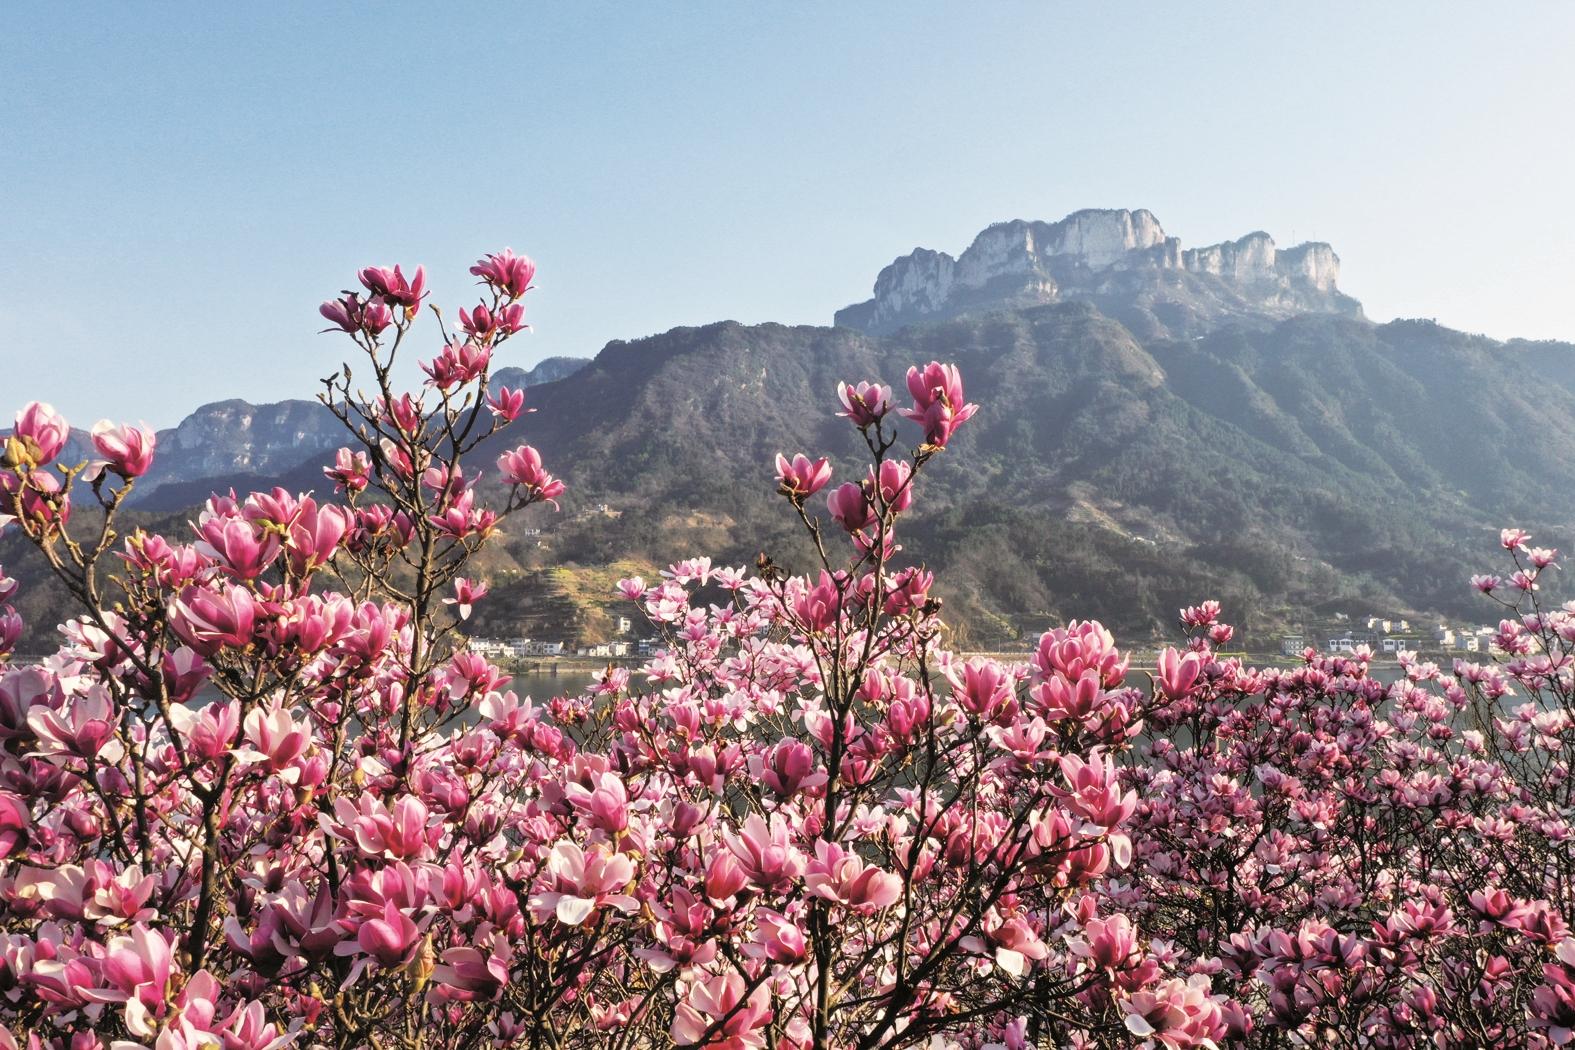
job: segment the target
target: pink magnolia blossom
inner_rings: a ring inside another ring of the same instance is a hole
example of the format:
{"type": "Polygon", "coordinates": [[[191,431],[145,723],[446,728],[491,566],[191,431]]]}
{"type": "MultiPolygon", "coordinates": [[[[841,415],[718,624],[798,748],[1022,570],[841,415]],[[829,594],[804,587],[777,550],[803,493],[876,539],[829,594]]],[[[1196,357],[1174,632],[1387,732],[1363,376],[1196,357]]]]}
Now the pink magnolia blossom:
{"type": "Polygon", "coordinates": [[[507,940],[498,939],[486,948],[464,946],[449,948],[443,952],[441,963],[436,966],[433,975],[437,996],[442,999],[463,1002],[495,999],[509,982],[513,959],[512,948],[507,940]]]}
{"type": "Polygon", "coordinates": [[[336,488],[353,493],[363,492],[371,482],[371,469],[370,460],[364,452],[353,452],[348,448],[342,448],[337,451],[334,465],[324,468],[324,475],[335,482],[336,488]]]}
{"type": "Polygon", "coordinates": [[[544,470],[539,452],[529,445],[521,445],[512,451],[504,454],[498,458],[498,468],[507,482],[524,490],[529,497],[556,504],[556,497],[562,494],[565,488],[564,484],[544,470]]]}
{"type": "Polygon", "coordinates": [[[370,796],[362,796],[358,804],[343,797],[336,802],[331,832],[353,842],[364,856],[403,860],[419,860],[431,856],[441,829],[432,827],[428,807],[418,798],[404,794],[390,807],[370,796]]]}
{"type": "Polygon", "coordinates": [[[814,858],[808,862],[805,877],[805,888],[808,893],[857,910],[879,911],[896,903],[901,897],[903,884],[900,877],[866,864],[854,853],[823,839],[816,842],[814,858]]]}
{"type": "Polygon", "coordinates": [[[1545,1034],[1550,1043],[1555,1046],[1564,1046],[1575,1042],[1575,941],[1565,941],[1559,948],[1556,961],[1545,964],[1542,968],[1543,982],[1533,991],[1530,1004],[1532,1026],[1545,1034]]]}
{"type": "Polygon", "coordinates": [[[156,1032],[156,1019],[165,1010],[165,999],[171,979],[176,971],[170,944],[162,934],[138,923],[127,934],[110,939],[99,968],[104,985],[88,992],[89,997],[101,1002],[125,1004],[124,1015],[127,1026],[135,1035],[148,1036],[156,1032]]]}
{"type": "Polygon", "coordinates": [[[198,654],[210,656],[227,647],[245,648],[251,642],[258,612],[257,604],[251,592],[242,586],[234,584],[219,584],[212,587],[189,585],[171,603],[168,610],[170,624],[175,633],[198,654]]]}
{"type": "Polygon", "coordinates": [[[420,363],[420,367],[428,375],[428,385],[444,392],[444,396],[453,396],[450,392],[454,388],[474,381],[483,376],[491,362],[492,346],[468,341],[448,343],[435,358],[420,363]]]}
{"type": "Polygon", "coordinates": [[[871,467],[866,485],[872,496],[871,501],[877,506],[896,512],[906,511],[911,505],[914,497],[911,484],[912,466],[906,460],[888,459],[881,462],[878,469],[871,467]]]}
{"type": "Polygon", "coordinates": [[[1137,930],[1125,914],[1117,914],[1106,919],[1092,918],[1085,924],[1083,934],[1072,942],[1073,954],[1087,959],[1094,966],[1111,971],[1125,970],[1133,961],[1139,950],[1137,930]]]}
{"type": "Polygon", "coordinates": [[[847,482],[831,491],[827,500],[827,506],[834,520],[850,533],[854,533],[870,524],[872,520],[872,508],[864,489],[856,482],[847,482]]]}
{"type": "Polygon", "coordinates": [[[706,867],[704,881],[705,895],[714,902],[725,902],[741,891],[749,881],[749,876],[732,851],[718,851],[706,867]]]}
{"type": "Polygon", "coordinates": [[[843,607],[843,592],[847,585],[847,580],[822,570],[818,579],[813,586],[801,582],[794,590],[792,597],[792,610],[808,631],[817,633],[827,629],[837,622],[843,607]]]}
{"type": "Polygon", "coordinates": [[[1161,651],[1157,659],[1156,678],[1164,695],[1174,701],[1188,695],[1202,670],[1203,660],[1197,652],[1190,651],[1184,654],[1173,648],[1167,648],[1161,651]]]}
{"type": "Polygon", "coordinates": [[[970,661],[947,670],[947,676],[952,686],[952,696],[964,711],[986,721],[1009,716],[1015,709],[1015,679],[997,664],[985,661],[970,661]]]}
{"type": "Polygon", "coordinates": [[[70,435],[69,427],[65,419],[55,411],[52,405],[35,401],[27,404],[16,413],[13,435],[27,451],[27,463],[36,467],[48,465],[62,452],[70,435]]]}
{"type": "Polygon", "coordinates": [[[681,1047],[709,1046],[729,1050],[751,1050],[767,1045],[764,1026],[772,1017],[768,990],[761,984],[750,991],[744,977],[735,972],[710,976],[700,975],[676,1009],[670,1030],[674,1045],[681,1047]]]}
{"type": "Polygon", "coordinates": [[[186,746],[193,757],[201,761],[215,762],[234,747],[241,724],[239,705],[233,702],[211,703],[197,712],[183,705],[172,709],[171,719],[178,732],[185,738],[186,746]]]}
{"type": "Polygon", "coordinates": [[[0,612],[0,655],[7,654],[13,651],[18,643],[25,625],[19,614],[9,606],[5,606],[0,612]]]}
{"type": "Polygon", "coordinates": [[[912,566],[907,566],[898,572],[891,582],[884,609],[888,615],[897,616],[909,615],[922,612],[930,600],[930,592],[934,586],[935,578],[932,572],[912,566]]]}
{"type": "Polygon", "coordinates": [[[454,580],[454,596],[443,599],[444,604],[455,605],[461,619],[468,619],[473,606],[488,594],[488,586],[484,583],[477,583],[462,577],[454,580]]]}
{"type": "Polygon", "coordinates": [[[355,293],[348,293],[340,299],[326,301],[319,306],[319,313],[334,326],[323,331],[337,330],[353,335],[365,332],[374,336],[379,334],[393,323],[392,313],[384,302],[376,298],[364,301],[355,293]]]}
{"type": "Polygon", "coordinates": [[[117,736],[114,706],[109,692],[100,686],[74,697],[58,710],[45,706],[36,706],[27,713],[27,724],[36,737],[40,753],[47,755],[57,754],[113,762],[123,755],[123,744],[117,736]]]}
{"type": "Polygon", "coordinates": [[[524,391],[502,386],[492,388],[486,399],[486,405],[493,415],[507,422],[512,422],[525,412],[534,412],[535,409],[525,410],[524,405],[525,395],[524,391]]]}
{"type": "Polygon", "coordinates": [[[1180,621],[1184,627],[1206,627],[1214,625],[1217,621],[1221,611],[1221,606],[1219,602],[1214,600],[1200,602],[1197,606],[1189,606],[1182,609],[1179,614],[1180,621]]]}
{"type": "Polygon", "coordinates": [[[0,471],[0,531],[13,522],[20,521],[28,531],[42,537],[55,537],[69,524],[71,516],[71,500],[54,474],[36,470],[22,475],[8,471],[0,471]]]}
{"type": "Polygon", "coordinates": [[[925,428],[925,443],[937,447],[944,447],[957,427],[972,417],[978,410],[979,405],[965,403],[961,375],[955,365],[931,362],[923,369],[910,366],[906,379],[908,389],[913,398],[913,407],[902,412],[905,417],[917,421],[925,428]]]}
{"type": "Polygon", "coordinates": [[[1147,1047],[1162,1047],[1168,1050],[1189,1050],[1193,1048],[1215,1048],[1225,1032],[1220,1003],[1210,995],[1208,978],[1203,974],[1197,974],[1184,981],[1178,978],[1167,980],[1154,989],[1135,992],[1120,1003],[1125,1027],[1147,1047]]]}
{"type": "Polygon", "coordinates": [[[536,269],[534,262],[527,256],[517,255],[510,249],[506,248],[501,252],[488,254],[469,269],[470,273],[512,300],[521,298],[530,288],[536,269]]]}
{"type": "Polygon", "coordinates": [[[291,570],[299,575],[315,571],[330,562],[352,526],[352,515],[342,507],[330,504],[319,505],[309,497],[301,502],[298,512],[288,526],[288,534],[284,545],[291,570]]]}
{"type": "Polygon", "coordinates": [[[755,928],[750,943],[742,947],[744,955],[782,965],[790,965],[802,962],[807,958],[808,945],[803,931],[798,923],[777,912],[762,907],[755,912],[755,928]]]}
{"type": "Polygon", "coordinates": [[[1101,685],[1107,688],[1119,686],[1124,679],[1127,662],[1116,649],[1112,635],[1100,623],[1073,621],[1068,627],[1055,629],[1043,635],[1033,656],[1033,665],[1036,673],[1042,680],[1057,674],[1071,681],[1077,681],[1085,671],[1095,671],[1101,685]]]}
{"type": "Polygon", "coordinates": [[[156,435],[147,425],[114,424],[107,420],[101,420],[92,427],[91,438],[95,447],[107,462],[109,467],[123,478],[131,479],[143,476],[150,469],[156,444],[156,435]]]}
{"type": "Polygon", "coordinates": [[[485,338],[495,334],[510,335],[529,327],[524,324],[524,306],[518,303],[510,303],[499,307],[496,311],[489,309],[485,303],[478,303],[470,312],[461,307],[459,314],[461,327],[466,333],[478,338],[485,338]]]}
{"type": "Polygon", "coordinates": [[[564,925],[577,926],[587,922],[597,910],[610,907],[622,912],[632,912],[637,906],[635,899],[624,892],[634,877],[634,865],[625,855],[612,853],[600,845],[587,850],[572,841],[562,840],[554,846],[547,860],[540,891],[531,896],[530,908],[539,915],[553,914],[564,925]]]}
{"type": "Polygon", "coordinates": [[[629,799],[622,780],[610,771],[591,775],[591,786],[571,784],[566,787],[565,794],[571,805],[584,814],[590,824],[612,836],[622,833],[629,826],[629,799]]]}
{"type": "MultiPolygon", "coordinates": [[[[247,714],[243,727],[246,746],[236,752],[243,763],[257,763],[266,772],[279,775],[290,783],[301,773],[296,763],[312,742],[309,727],[296,721],[287,708],[277,704],[267,709],[257,708],[247,714]]],[[[222,735],[227,729],[227,716],[216,715],[215,735],[222,735]]]]}
{"type": "Polygon", "coordinates": [[[0,861],[17,852],[29,841],[29,831],[32,826],[30,808],[22,797],[9,792],[0,792],[0,861]]]}
{"type": "Polygon", "coordinates": [[[407,316],[411,316],[425,296],[425,284],[426,278],[424,267],[418,265],[411,279],[407,279],[400,266],[396,265],[391,270],[384,267],[371,267],[360,270],[359,277],[361,282],[374,296],[391,305],[403,307],[407,316]]]}
{"type": "Polygon", "coordinates": [[[199,552],[217,562],[227,572],[239,579],[252,580],[260,576],[280,554],[283,548],[277,531],[259,527],[251,521],[239,515],[204,514],[197,526],[199,552]]]}
{"type": "Polygon", "coordinates": [[[828,460],[823,458],[812,461],[802,454],[796,454],[791,461],[779,453],[776,458],[776,472],[780,493],[796,498],[803,498],[812,495],[822,489],[832,476],[832,470],[828,460]]]}
{"type": "Polygon", "coordinates": [[[762,783],[783,798],[789,798],[801,790],[812,790],[824,784],[828,778],[825,773],[818,770],[814,751],[800,741],[784,738],[765,755],[752,760],[754,770],[762,783]]]}
{"type": "Polygon", "coordinates": [[[805,869],[805,859],[802,853],[790,843],[788,827],[779,817],[773,816],[769,822],[762,816],[755,814],[747,818],[738,832],[724,831],[724,838],[748,879],[763,890],[781,889],[785,884],[800,877],[805,869]]]}
{"type": "Polygon", "coordinates": [[[881,384],[862,381],[854,385],[839,382],[837,392],[844,411],[838,414],[851,420],[856,426],[863,428],[877,424],[892,408],[890,388],[881,384]]]}

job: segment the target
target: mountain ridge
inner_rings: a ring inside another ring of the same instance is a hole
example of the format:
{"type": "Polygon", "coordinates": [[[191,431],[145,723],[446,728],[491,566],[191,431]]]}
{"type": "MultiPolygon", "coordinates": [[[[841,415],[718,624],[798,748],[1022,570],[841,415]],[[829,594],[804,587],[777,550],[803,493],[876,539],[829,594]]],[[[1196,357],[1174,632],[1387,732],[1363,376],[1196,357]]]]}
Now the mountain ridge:
{"type": "MultiPolygon", "coordinates": [[[[1008,257],[965,304],[949,303],[892,329],[721,322],[608,343],[593,359],[560,364],[561,373],[500,368],[497,382],[530,386],[531,414],[477,452],[481,473],[502,448],[528,440],[570,486],[559,515],[533,509],[482,566],[499,584],[488,622],[507,630],[511,600],[528,604],[547,570],[603,574],[615,563],[658,564],[699,553],[746,565],[763,548],[802,568],[811,556],[776,505],[769,467],[775,452],[829,454],[842,478],[860,475],[856,434],[832,411],[836,382],[874,378],[897,386],[909,363],[955,360],[981,410],[927,473],[917,515],[903,533],[908,555],[935,566],[962,643],[994,646],[1063,618],[1097,616],[1132,637],[1162,634],[1178,606],[1219,597],[1253,639],[1327,611],[1483,615],[1464,582],[1488,561],[1499,525],[1529,524],[1546,544],[1569,547],[1575,511],[1575,417],[1546,406],[1575,392],[1575,346],[1554,341],[1493,340],[1422,321],[1370,322],[1308,250],[1269,253],[1259,233],[1219,246],[1183,250],[1144,212],[1061,230],[1051,247],[1073,245],[1081,252],[1008,257]],[[1042,261],[1058,292],[1041,302],[1031,293],[1042,261]],[[1283,289],[1296,281],[1322,297],[1305,310],[1283,289]],[[1181,267],[1151,265],[1131,253],[1181,260],[1181,267]],[[1539,419],[1538,441],[1525,441],[1527,419],[1539,419]]],[[[322,463],[345,436],[301,423],[313,402],[260,406],[224,401],[199,411],[214,448],[172,446],[163,483],[137,502],[144,515],[183,513],[213,490],[281,485],[323,491],[322,463]],[[228,449],[242,418],[280,421],[278,435],[307,435],[294,443],[254,438],[228,449]],[[229,473],[179,476],[209,452],[229,473]]]]}
{"type": "Polygon", "coordinates": [[[1089,299],[1111,313],[1142,311],[1148,319],[1137,326],[1164,335],[1191,336],[1225,321],[1260,315],[1281,318],[1308,311],[1360,317],[1361,304],[1338,290],[1339,258],[1326,242],[1306,242],[1280,250],[1269,234],[1258,230],[1235,240],[1185,250],[1147,209],[1083,209],[1055,222],[1011,220],[986,227],[959,256],[920,247],[886,266],[876,278],[873,298],[837,311],[833,323],[878,334],[890,333],[908,324],[996,308],[1042,305],[1067,299],[1089,299]]]}

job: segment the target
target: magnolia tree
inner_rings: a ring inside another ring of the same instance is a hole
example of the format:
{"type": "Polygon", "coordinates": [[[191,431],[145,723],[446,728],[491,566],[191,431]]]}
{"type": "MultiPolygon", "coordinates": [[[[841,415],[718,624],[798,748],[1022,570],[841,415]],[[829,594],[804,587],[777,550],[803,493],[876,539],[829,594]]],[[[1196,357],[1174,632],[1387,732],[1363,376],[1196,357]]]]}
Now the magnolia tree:
{"type": "Polygon", "coordinates": [[[533,265],[507,251],[476,263],[482,300],[436,331],[421,390],[397,390],[394,365],[426,298],[424,271],[371,269],[321,312],[359,356],[328,381],[322,398],[353,438],[325,471],[333,492],[213,496],[182,538],[120,532],[119,513],[156,451],[147,428],[98,424],[87,462],[63,462],[71,431],[46,404],[21,410],[0,466],[0,522],[29,538],[78,607],[55,654],[30,665],[5,661],[22,628],[0,580],[0,1048],[589,1047],[859,1048],[1559,1046],[1575,1040],[1575,863],[1569,842],[1575,606],[1546,607],[1537,588],[1554,555],[1507,531],[1513,575],[1474,581],[1504,606],[1495,663],[1459,663],[1449,672],[1407,657],[1399,683],[1376,681],[1364,653],[1261,672],[1214,653],[1233,634],[1213,602],[1183,612],[1191,643],[1163,652],[1145,685],[1094,622],[1047,632],[1020,666],[950,656],[930,573],[902,560],[898,536],[919,476],[974,413],[955,367],[911,368],[903,407],[876,381],[840,385],[840,408],[868,460],[838,485],[827,459],[778,456],[777,489],[810,538],[808,566],[761,559],[752,573],[695,560],[619,586],[662,640],[640,670],[609,669],[586,696],[535,704],[465,644],[459,627],[488,589],[465,566],[511,515],[563,493],[535,450],[493,436],[525,413],[523,393],[489,384],[492,354],[521,330],[533,265]]]}
{"type": "MultiPolygon", "coordinates": [[[[0,1046],[260,1050],[276,1047],[956,1047],[1054,1045],[1210,1045],[1226,1028],[1208,977],[1149,947],[1101,885],[1134,854],[1126,828],[1139,802],[1114,759],[1139,729],[1140,692],[1123,684],[1128,665],[1096,623],[1047,633],[1023,668],[950,658],[927,571],[898,563],[897,525],[913,503],[915,479],[973,413],[956,369],[935,363],[907,374],[908,407],[875,382],[840,387],[842,412],[868,452],[868,469],[834,487],[826,459],[778,459],[779,492],[812,538],[817,563],[794,571],[763,557],[753,575],[695,560],[620,587],[658,629],[665,646],[639,673],[610,668],[589,695],[539,706],[511,691],[508,675],[468,650],[456,628],[487,591],[464,567],[510,515],[564,491],[529,445],[495,456],[498,480],[483,487],[467,455],[525,412],[522,392],[489,387],[491,355],[521,329],[533,264],[507,251],[477,262],[482,301],[438,329],[422,390],[397,390],[394,366],[426,299],[424,272],[374,268],[320,312],[358,348],[358,363],[329,379],[322,399],[354,438],[326,470],[332,496],[277,491],[212,497],[184,536],[122,535],[116,519],[155,454],[148,429],[99,424],[88,463],[62,462],[69,428],[46,404],[22,409],[0,470],[0,520],[32,541],[79,607],[55,655],[0,672],[0,1046]]],[[[0,651],[14,646],[21,625],[8,609],[0,623],[0,651]]]]}
{"type": "Polygon", "coordinates": [[[1124,909],[1165,947],[1150,950],[1213,980],[1214,991],[1229,995],[1227,1044],[1251,1047],[1547,1047],[1575,1042],[1575,850],[1571,840],[1575,798],[1575,603],[1550,607],[1541,600],[1539,579],[1554,563],[1556,552],[1532,546],[1523,530],[1505,530],[1501,544],[1513,561],[1509,577],[1477,576],[1472,583],[1499,602],[1503,613],[1493,644],[1498,663],[1457,660],[1449,671],[1401,653],[1401,680],[1386,685],[1373,676],[1366,647],[1349,656],[1322,656],[1310,649],[1297,669],[1256,671],[1210,650],[1231,636],[1216,602],[1182,612],[1195,634],[1191,646],[1159,655],[1154,700],[1140,745],[1127,753],[1123,781],[1142,798],[1128,829],[1137,842],[1130,876],[1103,884],[1107,908],[1124,909]]]}

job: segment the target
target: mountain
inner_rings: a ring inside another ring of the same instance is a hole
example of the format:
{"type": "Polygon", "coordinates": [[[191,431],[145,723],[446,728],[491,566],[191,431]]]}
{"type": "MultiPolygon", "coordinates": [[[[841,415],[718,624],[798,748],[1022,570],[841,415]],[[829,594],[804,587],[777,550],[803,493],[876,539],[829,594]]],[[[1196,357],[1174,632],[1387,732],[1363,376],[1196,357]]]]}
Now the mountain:
{"type": "Polygon", "coordinates": [[[1339,259],[1327,243],[1306,243],[1281,251],[1267,232],[1252,232],[1236,241],[1183,250],[1178,238],[1167,236],[1152,212],[1120,210],[1080,210],[1055,223],[1017,220],[995,224],[980,233],[959,257],[922,248],[894,261],[877,276],[873,298],[837,312],[835,324],[885,334],[909,324],[1010,307],[1034,306],[1073,299],[1088,300],[1141,335],[1196,335],[1227,320],[1271,320],[1312,312],[1361,317],[1360,304],[1337,290],[1339,259]]]}
{"type": "Polygon", "coordinates": [[[553,356],[544,359],[528,370],[515,367],[500,368],[494,375],[495,381],[500,384],[517,388],[528,388],[564,379],[590,364],[590,359],[570,356],[553,356]]]}
{"type": "Polygon", "coordinates": [[[982,410],[935,463],[906,543],[938,568],[969,637],[984,645],[1009,638],[1017,626],[1095,614],[1133,634],[1164,630],[1177,606],[1221,596],[1261,642],[1279,627],[1333,611],[1485,616],[1464,581],[1491,561],[1495,529],[1506,520],[1532,524],[1557,543],[1575,509],[1575,421],[1518,378],[1546,358],[1560,363],[1569,382],[1575,346],[1505,344],[1420,322],[1381,324],[1327,313],[1221,328],[1199,339],[1142,339],[1089,303],[1075,301],[965,316],[876,337],[851,330],[725,323],[609,345],[590,368],[553,387],[524,433],[570,479],[575,497],[545,532],[555,558],[588,565],[623,556],[655,562],[700,549],[736,562],[793,543],[771,497],[769,458],[778,450],[830,451],[843,477],[855,466],[855,436],[827,405],[837,380],[874,376],[896,381],[909,361],[956,360],[982,410]],[[1527,418],[1546,420],[1535,444],[1521,438],[1527,418]],[[613,515],[584,513],[604,503],[613,515]]]}
{"type": "MultiPolygon", "coordinates": [[[[563,364],[561,373],[498,372],[500,382],[531,386],[532,413],[476,457],[483,469],[505,444],[530,440],[571,486],[560,513],[533,508],[480,567],[495,586],[476,629],[540,632],[565,621],[586,638],[608,629],[607,579],[701,552],[737,565],[764,549],[801,568],[810,556],[772,492],[770,459],[778,451],[831,454],[842,478],[858,470],[857,435],[831,411],[837,381],[878,378],[900,388],[906,366],[932,359],[957,361],[980,412],[926,474],[918,514],[901,536],[909,554],[936,567],[960,645],[999,646],[1063,618],[1098,616],[1130,638],[1165,633],[1178,606],[1219,597],[1255,646],[1274,646],[1279,629],[1336,613],[1490,618],[1464,581],[1493,564],[1495,529],[1508,522],[1534,528],[1540,542],[1568,548],[1575,514],[1575,419],[1563,406],[1575,391],[1575,345],[1497,341],[1414,320],[1374,325],[1337,286],[1338,257],[1324,244],[1278,251],[1265,233],[1202,249],[1184,249],[1142,211],[1077,213],[1056,223],[1003,223],[984,231],[958,259],[918,251],[881,271],[874,300],[838,313],[836,327],[720,323],[608,344],[592,361],[563,364]]],[[[341,443],[304,401],[275,406],[208,406],[183,423],[191,440],[160,460],[165,480],[138,512],[175,522],[229,471],[256,472],[255,482],[321,489],[324,454],[341,443]]],[[[0,545],[0,563],[18,564],[15,542],[0,545]]]]}
{"type": "MultiPolygon", "coordinates": [[[[155,466],[140,483],[133,501],[137,507],[159,510],[179,509],[199,503],[211,491],[269,485],[345,444],[347,435],[341,423],[316,400],[293,400],[255,405],[239,398],[200,406],[175,427],[158,431],[155,466]]],[[[516,367],[500,368],[493,377],[498,384],[528,389],[565,378],[589,363],[588,359],[560,356],[546,358],[528,370],[516,367]]],[[[74,429],[67,458],[91,458],[93,454],[87,432],[74,429]]]]}
{"type": "Polygon", "coordinates": [[[144,500],[158,493],[162,486],[200,479],[239,477],[266,478],[285,472],[306,458],[343,445],[346,431],[317,400],[291,400],[258,406],[236,399],[201,406],[174,428],[159,432],[155,466],[140,494],[144,500]]]}

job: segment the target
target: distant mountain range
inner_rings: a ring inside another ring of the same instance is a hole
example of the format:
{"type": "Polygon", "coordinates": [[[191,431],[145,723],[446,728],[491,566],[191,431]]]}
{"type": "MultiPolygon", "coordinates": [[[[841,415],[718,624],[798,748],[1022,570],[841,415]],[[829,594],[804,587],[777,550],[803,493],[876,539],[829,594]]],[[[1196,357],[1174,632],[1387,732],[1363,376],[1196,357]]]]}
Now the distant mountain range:
{"type": "MultiPolygon", "coordinates": [[[[1098,616],[1131,636],[1164,631],[1178,606],[1217,596],[1261,644],[1282,628],[1336,611],[1487,617],[1466,591],[1466,576],[1492,563],[1492,530],[1514,521],[1566,546],[1575,505],[1575,417],[1564,407],[1575,388],[1575,345],[1497,341],[1414,320],[1374,325],[1337,286],[1339,259],[1327,244],[1279,250],[1267,234],[1186,250],[1145,211],[1080,211],[1056,223],[1008,222],[985,229],[959,257],[918,249],[882,270],[870,300],[837,312],[836,327],[717,324],[609,344],[592,360],[550,359],[529,372],[505,368],[498,381],[532,387],[527,402],[538,409],[507,434],[534,443],[572,486],[562,512],[521,522],[485,565],[497,581],[474,624],[479,632],[551,631],[545,607],[586,638],[607,630],[600,588],[610,579],[698,552],[746,562],[762,547],[805,555],[772,496],[770,458],[777,450],[829,452],[844,470],[854,467],[854,434],[830,412],[836,381],[878,377],[897,386],[909,362],[956,360],[981,412],[938,460],[905,543],[938,569],[962,645],[997,646],[1063,617],[1098,616]]],[[[186,509],[212,489],[271,483],[323,489],[320,464],[344,437],[320,405],[304,401],[257,406],[235,401],[206,406],[160,437],[160,464],[141,506],[148,516],[186,509]]]]}
{"type": "MultiPolygon", "coordinates": [[[[159,431],[154,468],[138,484],[132,504],[146,508],[180,509],[204,500],[210,490],[259,484],[281,478],[345,444],[348,435],[341,423],[316,400],[297,399],[260,404],[234,399],[199,406],[176,426],[159,431]]],[[[559,356],[546,358],[531,368],[504,367],[495,372],[496,383],[517,387],[533,387],[565,378],[589,363],[589,359],[559,356]]],[[[74,428],[66,457],[89,458],[92,454],[87,430],[74,428]]]]}

